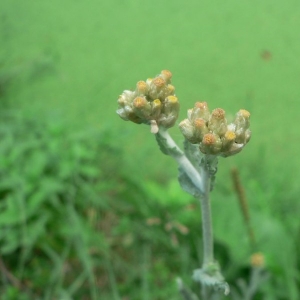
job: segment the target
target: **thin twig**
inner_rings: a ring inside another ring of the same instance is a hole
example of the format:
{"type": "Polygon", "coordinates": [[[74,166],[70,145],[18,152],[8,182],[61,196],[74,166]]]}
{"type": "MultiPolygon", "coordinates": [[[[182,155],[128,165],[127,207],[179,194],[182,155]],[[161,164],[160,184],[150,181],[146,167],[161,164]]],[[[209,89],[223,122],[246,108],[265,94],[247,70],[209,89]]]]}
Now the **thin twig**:
{"type": "Polygon", "coordinates": [[[236,194],[237,194],[240,207],[245,223],[251,247],[252,247],[254,251],[256,246],[256,241],[253,229],[251,223],[250,215],[249,210],[248,203],[244,188],[241,182],[239,174],[237,168],[232,168],[231,173],[234,187],[236,194]]]}

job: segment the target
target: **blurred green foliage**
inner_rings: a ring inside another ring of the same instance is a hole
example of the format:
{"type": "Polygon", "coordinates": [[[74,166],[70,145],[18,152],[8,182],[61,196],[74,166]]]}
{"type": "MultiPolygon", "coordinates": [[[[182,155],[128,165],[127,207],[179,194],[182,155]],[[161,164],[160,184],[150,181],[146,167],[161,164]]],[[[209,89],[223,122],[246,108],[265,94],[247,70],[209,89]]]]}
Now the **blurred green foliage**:
{"type": "MultiPolygon", "coordinates": [[[[112,189],[112,181],[103,181],[113,177],[111,164],[117,168],[117,159],[113,158],[119,154],[108,145],[110,137],[105,133],[91,136],[87,133],[71,135],[67,135],[62,125],[56,122],[45,124],[35,120],[28,120],[18,113],[5,111],[1,113],[0,135],[1,139],[0,154],[0,193],[1,197],[0,222],[1,231],[0,238],[2,259],[17,278],[28,288],[36,295],[43,294],[48,300],[66,293],[65,284],[69,282],[67,291],[69,296],[75,293],[86,279],[89,283],[91,295],[96,295],[95,280],[92,269],[98,265],[93,263],[93,257],[90,253],[92,248],[97,249],[94,256],[102,256],[106,251],[106,245],[103,234],[93,226],[95,210],[109,205],[105,202],[105,191],[112,189]]],[[[1,291],[6,290],[5,279],[1,291]]]]}
{"type": "MultiPolygon", "coordinates": [[[[141,180],[138,175],[129,172],[131,166],[123,160],[123,151],[119,146],[121,140],[109,131],[98,132],[86,131],[71,133],[65,130],[63,122],[31,119],[15,111],[7,110],[1,113],[0,132],[0,243],[2,280],[0,290],[3,299],[123,299],[180,299],[175,284],[176,277],[181,276],[188,285],[198,288],[191,281],[191,272],[201,264],[202,251],[200,209],[194,199],[183,192],[175,179],[162,184],[158,182],[141,180]]],[[[297,299],[299,292],[297,283],[299,273],[295,267],[300,264],[297,252],[299,248],[297,227],[282,223],[282,219],[286,214],[286,205],[276,203],[281,200],[285,192],[263,184],[263,176],[260,182],[249,178],[245,184],[245,188],[251,201],[251,213],[259,248],[266,257],[269,280],[264,283],[255,299],[297,299]],[[271,197],[275,204],[271,207],[265,207],[266,197],[271,197]]],[[[238,278],[248,279],[250,270],[249,259],[252,252],[235,195],[228,181],[220,180],[219,186],[212,195],[214,219],[216,256],[223,267],[224,274],[234,289],[238,278]]],[[[295,224],[298,214],[290,212],[291,224],[295,224]]]]}

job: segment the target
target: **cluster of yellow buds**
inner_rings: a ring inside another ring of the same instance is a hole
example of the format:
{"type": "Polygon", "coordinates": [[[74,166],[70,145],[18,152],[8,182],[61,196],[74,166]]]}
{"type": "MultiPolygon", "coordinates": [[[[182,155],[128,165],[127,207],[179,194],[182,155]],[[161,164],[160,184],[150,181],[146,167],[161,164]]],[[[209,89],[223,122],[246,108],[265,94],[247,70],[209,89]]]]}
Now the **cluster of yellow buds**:
{"type": "Polygon", "coordinates": [[[119,108],[118,106],[117,114],[124,120],[140,124],[142,123],[149,124],[153,127],[152,132],[156,133],[158,130],[158,126],[169,128],[173,126],[178,118],[179,108],[179,103],[177,98],[174,93],[175,89],[171,82],[172,73],[167,70],[163,70],[159,75],[154,78],[150,78],[145,81],[141,81],[137,82],[135,91],[125,90],[119,97],[118,102],[119,108]]]}
{"type": "Polygon", "coordinates": [[[188,118],[182,121],[179,125],[181,131],[188,141],[194,144],[199,144],[200,151],[207,154],[219,155],[225,157],[235,154],[241,151],[243,147],[247,144],[251,136],[251,131],[249,130],[250,120],[250,113],[243,109],[238,112],[233,123],[228,124],[225,115],[225,111],[220,108],[215,109],[210,113],[208,106],[206,102],[196,102],[193,109],[188,110],[188,118]]]}

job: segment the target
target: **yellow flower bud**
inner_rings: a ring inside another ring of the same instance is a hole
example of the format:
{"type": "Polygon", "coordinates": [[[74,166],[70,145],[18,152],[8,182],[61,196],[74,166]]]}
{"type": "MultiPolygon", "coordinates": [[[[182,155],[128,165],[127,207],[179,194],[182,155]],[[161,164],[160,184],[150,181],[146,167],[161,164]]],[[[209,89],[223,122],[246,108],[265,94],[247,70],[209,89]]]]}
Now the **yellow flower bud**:
{"type": "Polygon", "coordinates": [[[147,101],[145,97],[137,96],[133,101],[133,110],[136,114],[136,115],[142,119],[147,120],[151,119],[150,118],[151,112],[151,104],[147,101]]]}
{"type": "Polygon", "coordinates": [[[178,117],[179,109],[180,105],[179,104],[178,98],[175,96],[168,96],[165,100],[163,104],[162,113],[159,121],[160,122],[158,123],[167,128],[172,127],[175,123],[178,117]]]}
{"type": "Polygon", "coordinates": [[[225,111],[221,108],[217,108],[213,110],[211,116],[212,114],[212,118],[219,120],[224,120],[225,118],[225,111]]]}
{"type": "Polygon", "coordinates": [[[225,117],[225,112],[223,109],[219,108],[213,110],[209,119],[208,128],[212,131],[219,135],[219,136],[223,136],[227,130],[227,121],[225,117]]]}
{"type": "Polygon", "coordinates": [[[161,90],[158,94],[159,98],[163,100],[167,97],[173,95],[174,95],[175,89],[175,87],[173,85],[169,84],[161,90]]]}
{"type": "Polygon", "coordinates": [[[250,116],[250,112],[244,109],[241,109],[240,112],[240,114],[242,114],[244,118],[248,118],[249,120],[250,116]]]}
{"type": "Polygon", "coordinates": [[[235,132],[230,130],[227,130],[223,138],[222,139],[223,146],[222,147],[222,151],[226,152],[227,151],[231,148],[232,144],[235,142],[236,136],[235,132]]]}
{"type": "Polygon", "coordinates": [[[250,124],[250,114],[247,110],[241,109],[236,115],[235,121],[234,122],[236,125],[236,129],[237,131],[242,128],[243,128],[243,132],[244,131],[249,128],[250,124]]]}
{"type": "Polygon", "coordinates": [[[136,97],[133,102],[133,106],[136,108],[141,108],[146,106],[148,102],[144,97],[138,96],[140,97],[136,97]]]}
{"type": "Polygon", "coordinates": [[[256,253],[255,253],[251,256],[250,260],[252,267],[264,267],[265,263],[265,259],[263,254],[259,252],[256,253]]]}
{"type": "Polygon", "coordinates": [[[126,105],[131,105],[131,103],[134,97],[134,92],[127,90],[126,90],[119,96],[118,100],[118,104],[123,107],[126,105]]]}
{"type": "Polygon", "coordinates": [[[207,121],[209,117],[210,113],[209,112],[208,106],[206,102],[196,102],[193,109],[192,110],[190,114],[190,120],[193,121],[197,118],[201,118],[207,121]]]}
{"type": "Polygon", "coordinates": [[[203,136],[202,142],[199,147],[201,151],[202,152],[206,154],[218,154],[221,152],[222,144],[221,140],[219,136],[213,133],[208,133],[203,136]]]}
{"type": "Polygon", "coordinates": [[[192,143],[196,143],[198,142],[194,140],[194,128],[190,121],[187,119],[185,119],[179,123],[179,127],[183,135],[186,139],[192,143]]]}
{"type": "Polygon", "coordinates": [[[232,131],[227,131],[224,136],[225,140],[226,140],[230,142],[234,141],[236,137],[235,133],[232,131]]]}
{"type": "Polygon", "coordinates": [[[206,125],[206,121],[204,119],[200,118],[196,118],[193,123],[194,129],[194,136],[197,141],[200,142],[202,141],[204,135],[208,133],[209,130],[208,129],[206,125]]]}
{"type": "Polygon", "coordinates": [[[172,77],[172,73],[168,70],[162,70],[161,73],[161,77],[168,83],[170,82],[172,77]]]}
{"type": "Polygon", "coordinates": [[[212,146],[216,141],[216,135],[211,133],[207,133],[209,134],[205,134],[203,138],[202,143],[207,146],[212,146]]]}
{"type": "Polygon", "coordinates": [[[158,90],[162,89],[165,85],[166,84],[165,80],[161,77],[157,77],[153,79],[152,82],[152,86],[153,84],[156,88],[158,90]]]}
{"type": "Polygon", "coordinates": [[[246,127],[242,127],[238,128],[237,126],[236,133],[236,141],[237,143],[241,143],[246,144],[250,139],[251,135],[251,131],[246,127]]]}
{"type": "Polygon", "coordinates": [[[174,113],[175,111],[178,115],[179,109],[179,102],[177,97],[175,96],[169,96],[165,99],[164,106],[164,113],[167,114],[174,113]]]}
{"type": "Polygon", "coordinates": [[[163,98],[162,95],[165,94],[166,84],[165,80],[161,77],[156,77],[150,81],[149,90],[148,94],[151,100],[152,99],[157,99],[164,100],[164,96],[163,98]]]}
{"type": "Polygon", "coordinates": [[[136,90],[136,94],[139,95],[145,95],[147,93],[148,87],[146,82],[144,81],[139,81],[138,83],[137,81],[136,90]]]}
{"type": "Polygon", "coordinates": [[[159,99],[155,99],[155,100],[151,102],[152,109],[151,112],[151,118],[156,120],[159,116],[161,112],[162,106],[161,101],[159,99]]]}

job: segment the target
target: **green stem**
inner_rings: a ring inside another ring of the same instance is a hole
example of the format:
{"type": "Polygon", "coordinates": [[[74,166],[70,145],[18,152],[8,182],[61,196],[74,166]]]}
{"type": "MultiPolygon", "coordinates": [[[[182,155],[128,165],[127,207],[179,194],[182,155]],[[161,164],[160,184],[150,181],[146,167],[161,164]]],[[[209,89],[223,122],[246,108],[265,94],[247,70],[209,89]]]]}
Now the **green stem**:
{"type": "Polygon", "coordinates": [[[202,183],[203,183],[201,174],[197,171],[193,165],[185,155],[184,153],[178,146],[169,134],[167,130],[164,128],[159,128],[159,130],[157,134],[158,137],[163,139],[166,143],[165,147],[168,152],[169,155],[173,157],[185,172],[196,187],[201,191],[203,191],[203,187],[202,183]]]}
{"type": "MultiPolygon", "coordinates": [[[[205,158],[201,174],[202,174],[203,186],[203,194],[200,198],[201,209],[202,217],[202,223],[203,245],[203,269],[214,262],[213,236],[212,219],[211,213],[210,192],[210,177],[207,162],[205,158]]],[[[207,300],[211,299],[212,293],[212,289],[204,283],[202,283],[201,292],[203,300],[207,300]]]]}
{"type": "Polygon", "coordinates": [[[203,169],[202,175],[204,192],[202,196],[200,198],[202,217],[202,221],[203,243],[203,265],[205,266],[206,265],[214,262],[213,247],[213,231],[212,227],[211,208],[210,200],[209,196],[210,190],[210,179],[209,172],[206,166],[204,166],[203,169]]]}
{"type": "Polygon", "coordinates": [[[209,167],[213,160],[212,157],[206,156],[205,157],[201,170],[201,174],[198,172],[190,161],[185,155],[183,151],[179,148],[165,128],[159,128],[157,135],[159,138],[163,140],[165,144],[163,146],[165,151],[176,160],[179,165],[186,173],[195,186],[202,192],[200,199],[202,215],[203,241],[204,253],[203,266],[214,262],[213,249],[213,235],[211,215],[210,198],[209,199],[210,187],[210,176],[209,167]]]}

